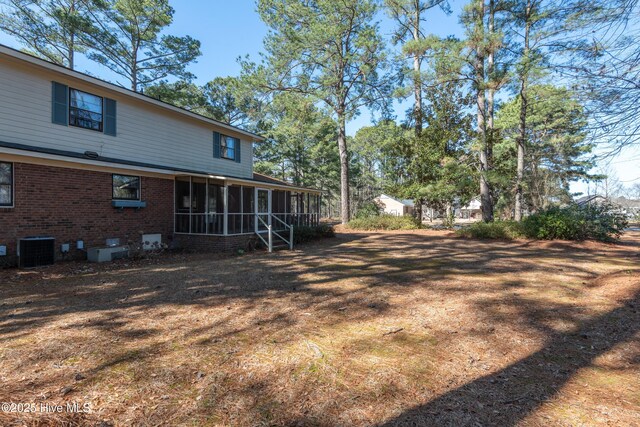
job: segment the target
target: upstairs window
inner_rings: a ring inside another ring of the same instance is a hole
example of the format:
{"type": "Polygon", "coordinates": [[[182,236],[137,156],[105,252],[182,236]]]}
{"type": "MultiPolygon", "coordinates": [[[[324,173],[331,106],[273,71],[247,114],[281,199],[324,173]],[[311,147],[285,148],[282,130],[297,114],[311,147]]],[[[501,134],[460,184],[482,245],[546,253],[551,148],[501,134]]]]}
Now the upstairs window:
{"type": "Polygon", "coordinates": [[[229,136],[221,135],[221,157],[227,159],[236,160],[236,150],[240,141],[236,138],[234,138],[229,136]]]}
{"type": "Polygon", "coordinates": [[[5,162],[0,162],[0,207],[9,207],[13,206],[13,164],[5,162]]]}
{"type": "Polygon", "coordinates": [[[102,132],[103,128],[103,98],[98,96],[75,89],[69,89],[69,125],[102,132]]]}
{"type": "Polygon", "coordinates": [[[140,176],[131,176],[112,174],[113,188],[112,198],[116,200],[140,200],[140,176]]]}

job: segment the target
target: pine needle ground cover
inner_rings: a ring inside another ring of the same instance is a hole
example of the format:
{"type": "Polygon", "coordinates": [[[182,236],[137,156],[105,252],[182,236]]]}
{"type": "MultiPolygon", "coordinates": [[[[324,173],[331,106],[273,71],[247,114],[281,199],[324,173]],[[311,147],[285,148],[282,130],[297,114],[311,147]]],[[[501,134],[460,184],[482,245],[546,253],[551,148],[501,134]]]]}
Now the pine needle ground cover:
{"type": "Polygon", "coordinates": [[[36,413],[0,412],[0,425],[198,425],[211,426],[302,425],[343,426],[388,425],[637,425],[640,414],[640,232],[626,233],[618,243],[543,241],[491,241],[462,238],[445,231],[423,230],[368,233],[338,230],[337,237],[298,246],[296,251],[225,256],[175,254],[132,262],[124,260],[108,265],[64,263],[40,270],[0,270],[0,401],[38,405],[36,413]],[[90,411],[41,412],[41,405],[69,404],[87,405],[90,411]]]}

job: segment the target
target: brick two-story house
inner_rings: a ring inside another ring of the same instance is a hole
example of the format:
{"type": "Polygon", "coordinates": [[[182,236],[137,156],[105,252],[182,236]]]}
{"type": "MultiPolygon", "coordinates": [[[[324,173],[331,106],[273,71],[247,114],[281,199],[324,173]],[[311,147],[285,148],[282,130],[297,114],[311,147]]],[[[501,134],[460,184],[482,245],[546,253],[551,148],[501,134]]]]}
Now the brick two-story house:
{"type": "Polygon", "coordinates": [[[252,144],[262,142],[262,137],[89,76],[0,45],[0,265],[13,265],[18,261],[21,239],[35,236],[55,239],[55,257],[81,258],[90,247],[105,246],[106,239],[118,239],[123,243],[140,243],[143,235],[161,235],[162,242],[171,246],[215,250],[241,247],[259,234],[266,242],[266,230],[270,227],[286,240],[289,229],[284,224],[318,224],[320,191],[297,187],[253,172],[252,144]]]}

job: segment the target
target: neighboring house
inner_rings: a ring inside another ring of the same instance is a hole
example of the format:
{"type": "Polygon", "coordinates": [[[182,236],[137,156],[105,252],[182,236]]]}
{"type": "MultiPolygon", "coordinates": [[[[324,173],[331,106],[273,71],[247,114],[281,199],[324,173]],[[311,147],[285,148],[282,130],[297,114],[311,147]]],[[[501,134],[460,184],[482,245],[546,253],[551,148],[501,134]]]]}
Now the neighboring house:
{"type": "Polygon", "coordinates": [[[588,196],[583,196],[575,200],[575,203],[580,206],[594,204],[600,204],[608,202],[607,198],[603,196],[599,195],[586,195],[588,196]]]}
{"type": "Polygon", "coordinates": [[[636,218],[640,216],[640,200],[634,199],[628,199],[624,197],[618,197],[613,199],[612,198],[612,203],[619,206],[621,210],[627,217],[632,218],[636,218]]]}
{"type": "Polygon", "coordinates": [[[464,219],[476,219],[480,218],[482,213],[481,208],[481,201],[477,198],[473,198],[467,205],[460,208],[457,213],[459,218],[464,219]]]}
{"type": "MultiPolygon", "coordinates": [[[[474,198],[466,206],[460,206],[460,200],[455,200],[451,207],[454,217],[460,219],[472,220],[477,219],[481,216],[480,200],[478,198],[474,198]]],[[[441,210],[433,207],[425,203],[422,210],[423,214],[423,221],[432,221],[438,218],[445,218],[447,214],[446,210],[441,210]]]]}
{"type": "Polygon", "coordinates": [[[584,196],[576,199],[576,204],[581,205],[600,204],[609,203],[614,206],[616,210],[630,218],[634,218],[640,215],[640,200],[628,199],[625,197],[612,197],[608,199],[604,196],[600,195],[590,195],[588,196],[584,196]]]}
{"type": "Polygon", "coordinates": [[[382,194],[382,195],[374,199],[375,203],[381,208],[384,213],[392,215],[397,216],[413,215],[414,209],[414,205],[413,201],[409,200],[401,200],[382,194]]]}
{"type": "Polygon", "coordinates": [[[17,260],[19,240],[32,236],[55,237],[55,257],[84,257],[88,248],[105,245],[106,238],[139,244],[145,235],[160,235],[162,243],[170,246],[214,250],[242,247],[273,223],[273,228],[290,229],[282,224],[318,224],[321,191],[297,187],[253,172],[252,144],[264,140],[261,136],[208,118],[0,45],[0,264],[14,264],[17,260]]]}

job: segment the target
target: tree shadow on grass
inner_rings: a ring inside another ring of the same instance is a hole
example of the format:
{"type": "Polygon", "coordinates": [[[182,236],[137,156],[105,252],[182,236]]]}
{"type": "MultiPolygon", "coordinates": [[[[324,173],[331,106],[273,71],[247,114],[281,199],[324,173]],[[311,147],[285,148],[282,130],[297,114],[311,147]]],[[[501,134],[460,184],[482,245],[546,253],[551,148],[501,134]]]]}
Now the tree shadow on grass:
{"type": "Polygon", "coordinates": [[[640,330],[640,292],[636,292],[635,296],[623,305],[597,317],[582,322],[574,332],[551,335],[548,343],[542,349],[519,361],[489,375],[484,376],[446,393],[424,404],[415,407],[386,422],[382,426],[450,426],[480,425],[515,426],[546,402],[552,400],[560,390],[579,370],[590,366],[597,357],[611,350],[614,346],[637,339],[636,335],[640,330]]]}
{"type": "MultiPolygon", "coordinates": [[[[80,344],[71,342],[73,331],[86,329],[90,338],[105,349],[104,357],[98,357],[86,371],[97,376],[116,367],[144,365],[157,357],[174,351],[162,319],[182,313],[187,319],[177,322],[177,341],[192,343],[197,351],[213,351],[235,347],[233,339],[288,340],[288,334],[303,334],[328,324],[335,330],[394,315],[393,311],[404,309],[391,299],[420,288],[420,308],[436,308],[451,297],[465,301],[477,317],[485,317],[488,326],[502,326],[548,339],[545,348],[498,372],[473,381],[389,421],[389,425],[456,425],[473,424],[514,425],[553,396],[573,374],[616,345],[632,338],[640,324],[637,313],[623,307],[589,321],[588,314],[568,301],[514,295],[514,289],[534,286],[522,278],[529,271],[546,275],[537,286],[543,287],[553,274],[584,285],[561,291],[573,298],[581,297],[598,271],[589,264],[610,256],[609,270],[625,264],[624,257],[637,255],[637,246],[610,247],[606,253],[566,243],[549,244],[545,247],[529,242],[494,242],[409,234],[353,234],[302,247],[298,251],[211,259],[202,256],[186,257],[183,263],[173,261],[151,266],[135,264],[75,277],[61,277],[46,283],[33,282],[8,289],[11,298],[0,303],[0,339],[30,338],[24,332],[75,314],[54,330],[64,333],[51,344],[32,344],[39,350],[51,346],[47,361],[76,353],[80,344]],[[553,322],[575,325],[577,333],[558,333],[553,322]],[[150,347],[144,339],[152,338],[162,343],[150,347]],[[634,321],[620,330],[626,315],[634,321]],[[187,315],[198,310],[201,318],[187,315]]],[[[227,393],[233,402],[241,395],[283,399],[267,380],[258,387],[238,385],[227,393]]],[[[443,324],[439,332],[473,336],[476,342],[486,343],[494,333],[490,330],[459,329],[454,322],[443,324]]],[[[293,393],[277,405],[279,420],[295,420],[298,397],[293,393]]],[[[328,420],[340,425],[342,415],[313,413],[302,424],[328,420]]],[[[340,402],[340,412],[360,405],[357,401],[340,402]]],[[[6,392],[25,392],[23,383],[7,386],[6,392]]],[[[407,397],[402,405],[423,402],[425,398],[407,397]]],[[[137,386],[152,387],[152,379],[137,379],[137,386]]],[[[33,390],[47,386],[45,379],[31,386],[33,390]]],[[[374,402],[384,405],[395,391],[374,402]]],[[[357,342],[344,344],[357,349],[357,342]]],[[[638,297],[629,302],[637,307],[638,297]]],[[[451,340],[453,335],[445,335],[442,340],[451,340]]],[[[465,378],[477,378],[477,372],[465,378]]]]}

